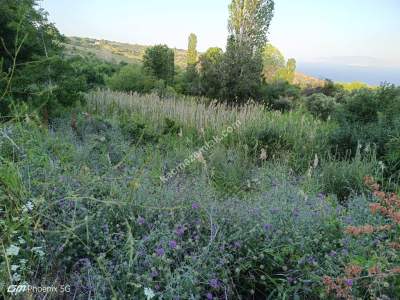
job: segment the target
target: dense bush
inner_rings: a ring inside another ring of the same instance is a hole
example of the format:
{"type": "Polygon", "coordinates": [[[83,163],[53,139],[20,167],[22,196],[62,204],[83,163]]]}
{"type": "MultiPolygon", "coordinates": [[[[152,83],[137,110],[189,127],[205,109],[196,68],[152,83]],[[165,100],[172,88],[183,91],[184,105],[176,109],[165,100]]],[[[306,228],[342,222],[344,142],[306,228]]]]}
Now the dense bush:
{"type": "Polygon", "coordinates": [[[147,93],[153,90],[155,86],[157,81],[154,77],[149,75],[142,70],[141,66],[137,65],[127,65],[122,68],[119,72],[115,73],[112,77],[107,80],[107,86],[113,90],[129,92],[147,93]]]}
{"type": "Polygon", "coordinates": [[[366,153],[362,155],[359,151],[353,159],[347,160],[337,161],[333,159],[323,160],[321,163],[321,167],[317,176],[320,182],[323,192],[327,194],[335,194],[340,202],[345,203],[351,195],[367,191],[367,188],[364,183],[364,177],[370,175],[382,175],[379,165],[374,156],[374,153],[366,153]]]}
{"type": "Polygon", "coordinates": [[[398,164],[392,162],[396,161],[396,153],[393,149],[393,142],[396,143],[396,137],[400,131],[400,118],[398,117],[400,113],[400,89],[390,85],[385,85],[376,90],[364,89],[356,91],[344,98],[344,102],[338,108],[334,115],[334,120],[338,123],[338,127],[332,133],[329,138],[332,151],[340,157],[353,156],[355,155],[358,144],[375,149],[378,159],[383,160],[386,164],[390,166],[390,171],[385,175],[390,176],[398,172],[398,164]]]}
{"type": "MultiPolygon", "coordinates": [[[[61,283],[71,285],[72,294],[101,298],[122,297],[143,298],[147,290],[166,298],[240,297],[297,295],[307,297],[316,297],[322,283],[317,279],[324,273],[325,255],[336,249],[339,237],[337,212],[330,203],[318,197],[306,197],[291,180],[270,165],[251,175],[245,165],[236,161],[237,155],[221,155],[207,160],[206,166],[183,178],[178,177],[165,185],[159,183],[160,168],[171,163],[169,154],[151,146],[140,145],[134,146],[125,140],[114,121],[96,119],[78,119],[80,141],[68,125],[69,120],[56,122],[52,132],[45,132],[29,124],[7,128],[8,136],[25,155],[17,162],[9,161],[0,168],[0,178],[2,185],[15,201],[2,202],[2,211],[8,214],[0,223],[6,237],[3,241],[13,282],[39,283],[47,279],[52,280],[59,271],[65,274],[61,283]],[[208,183],[208,177],[213,169],[218,179],[230,184],[247,187],[249,179],[260,191],[244,201],[233,197],[220,197],[208,183]],[[47,228],[38,235],[34,228],[47,228]],[[222,165],[219,157],[228,159],[222,165]],[[224,179],[224,174],[230,176],[229,180],[224,179]],[[15,205],[15,214],[10,212],[15,205]]],[[[0,259],[2,282],[9,283],[5,261],[0,259]]],[[[187,142],[182,140],[180,148],[187,142]]]]}
{"type": "Polygon", "coordinates": [[[260,93],[264,103],[268,105],[274,109],[278,109],[281,107],[280,102],[284,101],[283,99],[292,101],[292,104],[289,106],[293,106],[294,102],[299,99],[300,95],[300,88],[285,81],[276,81],[271,83],[264,83],[261,89],[260,93]]]}
{"type": "Polygon", "coordinates": [[[143,66],[145,71],[150,75],[160,80],[164,80],[168,84],[172,84],[174,77],[175,73],[174,60],[174,50],[170,49],[165,45],[158,45],[156,46],[147,48],[144,55],[143,60],[143,66]]]}
{"type": "Polygon", "coordinates": [[[71,106],[82,100],[82,92],[87,91],[86,77],[75,69],[71,61],[64,56],[62,50],[63,38],[53,24],[48,21],[46,13],[38,7],[37,0],[23,0],[16,2],[7,0],[0,3],[0,17],[1,21],[0,32],[2,43],[0,50],[0,115],[9,116],[13,105],[19,106],[23,103],[28,104],[29,108],[40,111],[45,121],[61,108],[71,106]]]}
{"type": "Polygon", "coordinates": [[[316,117],[320,118],[323,120],[327,120],[335,110],[336,106],[336,102],[334,97],[327,96],[321,93],[315,93],[317,94],[313,94],[305,99],[305,104],[308,111],[316,117]]]}

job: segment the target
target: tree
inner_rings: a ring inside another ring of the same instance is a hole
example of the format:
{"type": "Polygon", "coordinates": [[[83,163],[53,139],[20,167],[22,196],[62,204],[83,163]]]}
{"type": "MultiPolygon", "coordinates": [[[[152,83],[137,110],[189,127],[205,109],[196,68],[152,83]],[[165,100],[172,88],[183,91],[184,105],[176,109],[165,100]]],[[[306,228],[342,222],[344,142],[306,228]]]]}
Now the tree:
{"type": "Polygon", "coordinates": [[[37,0],[2,0],[0,4],[0,69],[0,113],[7,115],[11,104],[23,102],[27,103],[34,109],[39,108],[46,122],[50,112],[62,106],[69,106],[83,99],[81,92],[86,89],[85,78],[79,76],[74,68],[70,66],[70,61],[63,57],[61,44],[64,39],[53,24],[48,21],[46,12],[37,8],[37,0]]]}
{"type": "Polygon", "coordinates": [[[259,89],[261,85],[262,62],[261,55],[262,49],[266,43],[269,26],[273,16],[274,4],[273,0],[232,0],[229,9],[229,20],[228,24],[229,34],[226,52],[222,63],[223,75],[222,79],[223,83],[221,98],[227,101],[233,101],[242,103],[252,98],[257,98],[259,89]]]}
{"type": "Polygon", "coordinates": [[[197,38],[195,34],[193,33],[192,32],[189,36],[188,43],[188,48],[187,65],[190,66],[195,65],[197,62],[197,54],[198,56],[197,49],[197,38]]]}
{"type": "Polygon", "coordinates": [[[297,66],[296,60],[293,58],[292,58],[288,60],[287,65],[287,80],[289,83],[293,83],[295,75],[296,68],[297,66]]]}
{"type": "Polygon", "coordinates": [[[232,35],[228,42],[226,52],[223,57],[221,65],[221,75],[222,85],[220,98],[226,101],[235,103],[236,104],[242,104],[251,99],[258,99],[261,86],[261,79],[262,63],[260,55],[255,55],[251,47],[246,44],[238,44],[232,35]]]}
{"type": "Polygon", "coordinates": [[[272,82],[276,80],[278,72],[284,68],[285,68],[285,59],[282,53],[275,47],[271,44],[267,43],[263,50],[262,56],[263,62],[263,76],[266,82],[272,82]]]}
{"type": "Polygon", "coordinates": [[[221,89],[221,65],[223,57],[223,50],[217,47],[212,47],[214,48],[209,48],[206,52],[199,57],[199,61],[200,85],[201,93],[206,96],[213,99],[217,99],[220,95],[221,89]]]}
{"type": "Polygon", "coordinates": [[[275,80],[281,81],[285,81],[289,83],[293,83],[295,77],[296,65],[296,60],[293,58],[292,58],[288,60],[285,67],[281,69],[277,72],[275,80]]]}
{"type": "Polygon", "coordinates": [[[174,67],[174,50],[170,49],[165,45],[158,45],[146,49],[143,59],[143,66],[145,70],[148,74],[153,76],[158,79],[163,80],[169,85],[173,83],[174,75],[175,72],[174,67]]]}
{"type": "Polygon", "coordinates": [[[229,13],[230,15],[228,25],[229,33],[234,37],[236,42],[243,45],[244,44],[249,45],[253,50],[260,49],[267,43],[267,35],[273,15],[274,7],[274,0],[232,0],[232,1],[229,7],[229,13]]]}
{"type": "Polygon", "coordinates": [[[122,69],[107,80],[107,85],[110,89],[115,90],[127,92],[131,92],[146,93],[150,92],[155,87],[156,81],[152,76],[144,72],[140,66],[132,64],[120,68],[122,69]]]}

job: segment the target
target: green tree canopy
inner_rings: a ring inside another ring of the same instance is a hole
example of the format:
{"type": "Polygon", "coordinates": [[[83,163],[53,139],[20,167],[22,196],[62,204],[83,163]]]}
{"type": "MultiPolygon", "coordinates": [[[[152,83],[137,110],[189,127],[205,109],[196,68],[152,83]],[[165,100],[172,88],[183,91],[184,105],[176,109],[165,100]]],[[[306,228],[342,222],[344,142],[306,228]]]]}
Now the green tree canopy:
{"type": "Polygon", "coordinates": [[[41,109],[46,120],[50,111],[62,106],[68,106],[83,99],[80,92],[86,88],[86,78],[79,76],[68,60],[63,57],[61,43],[64,39],[53,24],[48,21],[46,12],[38,8],[37,0],[1,0],[0,6],[0,114],[9,114],[10,103],[26,102],[32,107],[41,109]]]}
{"type": "Polygon", "coordinates": [[[216,99],[220,96],[221,86],[221,63],[224,55],[222,49],[216,47],[212,47],[214,48],[209,48],[206,52],[199,57],[200,71],[200,77],[201,93],[210,98],[216,99]]]}
{"type": "Polygon", "coordinates": [[[239,44],[246,44],[253,48],[261,49],[267,43],[267,35],[271,20],[272,20],[274,9],[274,0],[232,0],[232,1],[229,7],[229,17],[228,28],[230,33],[239,44]]]}
{"type": "Polygon", "coordinates": [[[158,45],[146,49],[143,59],[143,66],[147,73],[159,79],[164,80],[167,84],[171,84],[173,82],[175,70],[174,67],[174,51],[165,45],[158,45]]]}
{"type": "Polygon", "coordinates": [[[282,53],[275,47],[271,44],[267,43],[263,50],[262,56],[263,64],[263,76],[266,82],[271,82],[275,80],[279,71],[285,68],[285,59],[282,53]]]}
{"type": "Polygon", "coordinates": [[[226,52],[222,64],[222,87],[221,98],[224,100],[242,103],[252,98],[257,98],[259,90],[261,86],[262,66],[262,62],[261,51],[267,41],[267,33],[273,16],[274,4],[274,0],[232,0],[229,9],[229,20],[228,24],[229,34],[226,52]]]}
{"type": "Polygon", "coordinates": [[[198,57],[197,48],[197,36],[193,33],[192,32],[189,36],[188,41],[188,51],[187,64],[188,66],[195,65],[197,62],[197,55],[198,57]]]}

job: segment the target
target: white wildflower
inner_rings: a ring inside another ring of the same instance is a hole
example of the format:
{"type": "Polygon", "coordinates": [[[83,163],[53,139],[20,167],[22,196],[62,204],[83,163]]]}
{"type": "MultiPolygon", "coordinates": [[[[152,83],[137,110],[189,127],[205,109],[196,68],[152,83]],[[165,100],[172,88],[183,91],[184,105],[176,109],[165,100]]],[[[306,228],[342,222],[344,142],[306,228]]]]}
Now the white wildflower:
{"type": "Polygon", "coordinates": [[[263,161],[267,159],[267,154],[266,149],[262,148],[261,151],[260,158],[259,156],[260,160],[264,160],[263,161]]]}
{"type": "Polygon", "coordinates": [[[318,155],[316,153],[315,156],[313,165],[314,169],[317,168],[317,167],[319,163],[318,155]]]}
{"type": "Polygon", "coordinates": [[[11,267],[10,267],[13,272],[14,272],[20,267],[17,265],[11,265],[11,267]]]}
{"type": "Polygon", "coordinates": [[[18,256],[19,251],[20,249],[19,247],[14,245],[10,245],[6,250],[6,255],[9,256],[18,256]]]}
{"type": "Polygon", "coordinates": [[[155,295],[154,291],[150,288],[144,288],[144,293],[147,299],[148,300],[149,300],[155,297],[155,295]]]}
{"type": "Polygon", "coordinates": [[[41,257],[42,257],[46,254],[41,250],[43,248],[41,247],[34,247],[30,250],[35,253],[41,257]]]}

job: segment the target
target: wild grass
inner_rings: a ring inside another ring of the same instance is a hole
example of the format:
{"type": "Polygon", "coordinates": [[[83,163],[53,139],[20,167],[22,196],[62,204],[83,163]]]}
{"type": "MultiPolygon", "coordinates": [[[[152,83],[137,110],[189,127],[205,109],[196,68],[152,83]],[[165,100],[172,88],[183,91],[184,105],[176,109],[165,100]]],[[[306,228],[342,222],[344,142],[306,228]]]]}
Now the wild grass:
{"type": "Polygon", "coordinates": [[[247,125],[261,123],[265,118],[265,114],[264,107],[258,104],[250,103],[242,107],[232,107],[222,103],[214,102],[209,103],[205,101],[207,99],[198,99],[184,96],[180,97],[161,98],[154,94],[141,95],[134,93],[124,93],[105,90],[101,90],[90,93],[87,97],[88,108],[93,112],[109,115],[114,113],[127,112],[139,114],[150,122],[157,124],[163,123],[166,118],[173,119],[186,126],[194,128],[200,131],[209,128],[218,131],[225,129],[225,127],[232,124],[237,121],[247,125]]]}
{"type": "MultiPolygon", "coordinates": [[[[375,251],[376,240],[368,239],[361,244],[348,242],[344,233],[349,220],[379,224],[367,214],[370,197],[369,191],[362,188],[360,181],[365,175],[375,172],[378,164],[371,151],[368,156],[359,154],[354,159],[338,161],[328,155],[328,136],[335,123],[318,121],[312,116],[299,110],[286,113],[264,111],[254,103],[240,109],[212,103],[207,104],[192,98],[173,98],[161,99],[154,95],[141,96],[102,91],[88,95],[87,114],[78,114],[72,127],[70,114],[52,121],[50,129],[44,128],[32,118],[2,125],[0,129],[0,226],[1,230],[0,267],[1,296],[8,297],[5,288],[10,284],[71,284],[72,295],[48,295],[50,299],[66,298],[95,299],[124,298],[143,299],[149,291],[165,299],[264,299],[268,297],[280,299],[313,299],[328,298],[322,279],[326,273],[333,278],[340,275],[344,264],[358,259],[357,254],[375,251]],[[201,147],[210,135],[219,134],[238,119],[243,124],[239,129],[164,184],[160,179],[201,147]],[[342,192],[346,199],[340,203],[342,192]]],[[[362,294],[364,289],[353,291],[362,294]]]]}

